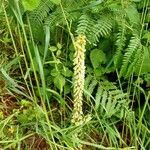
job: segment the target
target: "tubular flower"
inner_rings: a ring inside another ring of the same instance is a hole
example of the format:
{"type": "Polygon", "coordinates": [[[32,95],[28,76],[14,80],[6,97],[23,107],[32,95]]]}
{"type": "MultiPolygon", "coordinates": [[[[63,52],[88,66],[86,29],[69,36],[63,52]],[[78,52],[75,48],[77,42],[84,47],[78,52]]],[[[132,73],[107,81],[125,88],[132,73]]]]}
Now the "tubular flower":
{"type": "Polygon", "coordinates": [[[72,123],[76,124],[74,125],[79,125],[83,123],[83,112],[82,108],[83,94],[84,86],[85,70],[85,61],[84,63],[85,58],[85,54],[86,48],[85,50],[86,41],[86,37],[83,35],[79,35],[76,40],[74,44],[75,46],[75,51],[73,63],[74,65],[74,87],[73,91],[74,99],[74,107],[72,119],[72,123]]]}

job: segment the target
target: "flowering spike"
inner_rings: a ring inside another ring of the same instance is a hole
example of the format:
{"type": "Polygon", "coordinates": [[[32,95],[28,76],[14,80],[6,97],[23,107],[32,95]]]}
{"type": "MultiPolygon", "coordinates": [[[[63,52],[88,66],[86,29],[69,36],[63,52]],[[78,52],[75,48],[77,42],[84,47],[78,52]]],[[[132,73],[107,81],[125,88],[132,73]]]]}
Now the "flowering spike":
{"type": "Polygon", "coordinates": [[[79,125],[83,123],[83,112],[82,108],[83,94],[84,86],[85,70],[85,61],[84,63],[85,58],[85,54],[86,48],[85,50],[86,41],[86,37],[83,35],[79,35],[76,40],[74,44],[75,46],[75,51],[73,63],[74,65],[74,88],[73,92],[74,98],[74,107],[72,121],[75,125],[79,125]]]}

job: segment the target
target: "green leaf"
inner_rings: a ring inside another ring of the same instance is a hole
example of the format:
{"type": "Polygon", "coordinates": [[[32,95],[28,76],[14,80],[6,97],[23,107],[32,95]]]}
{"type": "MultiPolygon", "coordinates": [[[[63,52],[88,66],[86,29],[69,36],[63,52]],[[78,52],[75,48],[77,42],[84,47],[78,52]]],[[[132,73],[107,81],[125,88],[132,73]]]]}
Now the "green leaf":
{"type": "Polygon", "coordinates": [[[99,68],[94,69],[95,76],[98,77],[102,76],[104,72],[104,68],[102,66],[100,70],[99,68]]]}
{"type": "Polygon", "coordinates": [[[142,0],[131,0],[134,2],[140,2],[142,0]]]}
{"type": "Polygon", "coordinates": [[[150,43],[150,32],[147,31],[143,36],[142,38],[147,40],[148,43],[150,43]]]}
{"type": "Polygon", "coordinates": [[[62,45],[59,43],[57,43],[57,47],[60,51],[62,49],[62,45]]]}
{"type": "Polygon", "coordinates": [[[51,46],[50,45],[49,50],[53,52],[56,51],[57,51],[57,47],[53,46],[51,46]]]}
{"type": "Polygon", "coordinates": [[[33,67],[31,61],[30,64],[31,71],[35,71],[33,70],[38,71],[39,71],[39,67],[36,60],[36,57],[33,57],[32,62],[33,60],[33,67]]]}
{"type": "Polygon", "coordinates": [[[139,27],[140,23],[140,17],[136,7],[132,6],[134,5],[128,5],[130,6],[125,9],[127,16],[129,19],[131,25],[137,25],[135,26],[136,28],[138,24],[139,27]]]}
{"type": "Polygon", "coordinates": [[[98,68],[100,64],[103,64],[101,63],[105,62],[106,58],[105,59],[105,54],[102,50],[96,49],[95,49],[91,51],[90,55],[90,59],[92,64],[94,68],[98,68]]]}
{"type": "Polygon", "coordinates": [[[55,77],[61,74],[60,73],[56,68],[55,70],[55,68],[51,70],[51,75],[55,77]]]}
{"type": "Polygon", "coordinates": [[[150,11],[149,11],[146,16],[146,17],[145,21],[148,22],[150,22],[150,11]]]}
{"type": "Polygon", "coordinates": [[[150,47],[149,49],[147,48],[145,48],[144,51],[144,61],[142,67],[141,73],[146,73],[150,72],[150,55],[149,51],[150,47]]]}
{"type": "Polygon", "coordinates": [[[41,0],[22,0],[22,3],[25,9],[31,11],[38,7],[40,3],[41,0]]]}
{"type": "Polygon", "coordinates": [[[49,0],[52,2],[57,5],[59,5],[61,2],[61,0],[49,0]]]}
{"type": "Polygon", "coordinates": [[[65,84],[64,89],[64,94],[69,94],[71,91],[71,85],[69,84],[65,84]]]}
{"type": "Polygon", "coordinates": [[[54,82],[55,86],[60,90],[61,93],[63,90],[63,88],[65,84],[65,78],[61,75],[59,75],[54,78],[54,82]]]}
{"type": "Polygon", "coordinates": [[[62,70],[62,74],[66,77],[71,77],[73,74],[71,70],[70,70],[66,67],[65,66],[62,70]]]}

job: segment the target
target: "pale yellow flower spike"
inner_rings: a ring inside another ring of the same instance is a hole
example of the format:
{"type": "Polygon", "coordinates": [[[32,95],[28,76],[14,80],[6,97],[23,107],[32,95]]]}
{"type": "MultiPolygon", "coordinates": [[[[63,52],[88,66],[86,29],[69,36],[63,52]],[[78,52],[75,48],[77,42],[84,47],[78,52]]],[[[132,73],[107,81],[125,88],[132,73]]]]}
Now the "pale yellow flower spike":
{"type": "Polygon", "coordinates": [[[84,119],[83,118],[83,112],[82,108],[83,94],[84,86],[85,70],[85,54],[86,48],[85,50],[86,41],[86,37],[83,35],[79,35],[76,40],[74,44],[75,46],[75,53],[73,62],[74,66],[74,88],[73,92],[74,96],[74,107],[72,121],[75,125],[80,125],[82,124],[84,119]]]}

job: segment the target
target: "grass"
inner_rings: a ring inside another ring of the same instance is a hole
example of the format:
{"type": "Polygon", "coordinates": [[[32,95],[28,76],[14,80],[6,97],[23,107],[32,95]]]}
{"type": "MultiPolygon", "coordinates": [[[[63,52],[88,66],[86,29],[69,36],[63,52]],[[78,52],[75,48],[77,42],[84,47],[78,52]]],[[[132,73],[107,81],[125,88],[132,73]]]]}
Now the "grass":
{"type": "MultiPolygon", "coordinates": [[[[58,70],[60,66],[56,63],[58,58],[53,51],[53,60],[46,59],[49,49],[49,39],[53,37],[49,37],[50,31],[46,32],[46,39],[44,47],[44,59],[41,58],[40,49],[35,42],[29,20],[27,19],[28,29],[24,23],[18,3],[16,3],[17,9],[13,13],[15,14],[16,22],[14,23],[7,11],[5,3],[3,1],[1,7],[3,14],[1,20],[3,20],[4,24],[3,28],[4,32],[0,41],[0,49],[2,49],[0,67],[0,149],[5,150],[44,150],[78,150],[76,149],[95,150],[99,149],[106,150],[148,150],[150,145],[149,135],[150,137],[149,123],[148,119],[150,110],[149,103],[150,92],[141,88],[139,82],[135,83],[132,76],[129,81],[127,89],[128,98],[133,98],[133,104],[136,98],[139,103],[136,109],[132,107],[125,111],[121,118],[107,116],[107,110],[103,110],[103,114],[98,110],[96,108],[93,102],[97,99],[85,88],[84,113],[87,114],[90,112],[92,119],[84,123],[80,126],[76,126],[71,123],[73,104],[72,92],[68,94],[63,93],[64,91],[51,86],[47,86],[47,81],[45,68],[46,68],[47,62],[55,62],[50,65],[58,70]],[[143,93],[145,102],[144,105],[140,105],[140,94],[143,93]],[[12,50],[13,57],[8,50],[8,49],[12,50]],[[7,40],[4,34],[8,35],[7,40]],[[75,136],[77,132],[79,136],[75,136]]],[[[71,26],[67,20],[63,6],[60,5],[63,15],[64,16],[72,43],[74,44],[74,38],[71,32],[71,26]]],[[[64,82],[70,84],[69,90],[70,88],[72,90],[73,82],[66,78],[64,82]]],[[[118,77],[119,83],[119,89],[124,90],[122,81],[118,77]]],[[[57,86],[62,88],[62,82],[57,86]]],[[[140,71],[138,77],[137,82],[140,78],[140,71]]],[[[68,43],[63,43],[67,45],[68,43]]]]}

